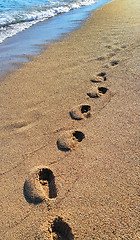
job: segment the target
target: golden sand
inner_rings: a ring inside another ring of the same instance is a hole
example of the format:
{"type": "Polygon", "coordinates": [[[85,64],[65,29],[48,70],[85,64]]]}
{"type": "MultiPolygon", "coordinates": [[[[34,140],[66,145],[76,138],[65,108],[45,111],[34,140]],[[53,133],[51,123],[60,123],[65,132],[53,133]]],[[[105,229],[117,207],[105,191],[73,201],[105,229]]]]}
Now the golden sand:
{"type": "Polygon", "coordinates": [[[96,240],[118,240],[139,239],[138,226],[138,195],[139,121],[138,115],[139,97],[139,73],[140,21],[139,16],[140,0],[116,0],[95,11],[82,28],[72,33],[64,40],[57,43],[50,44],[48,49],[28,63],[5,78],[0,85],[0,103],[1,115],[0,120],[1,170],[0,174],[1,182],[0,190],[1,194],[1,232],[0,239],[5,240],[60,239],[63,235],[63,239],[96,240]],[[88,95],[92,88],[97,91],[95,98],[88,95]],[[71,115],[71,111],[75,113],[80,119],[76,119],[71,115]],[[89,110],[89,117],[84,117],[89,110]],[[39,201],[34,201],[35,198],[39,196],[39,201]],[[103,89],[107,89],[106,93],[103,89]]]}

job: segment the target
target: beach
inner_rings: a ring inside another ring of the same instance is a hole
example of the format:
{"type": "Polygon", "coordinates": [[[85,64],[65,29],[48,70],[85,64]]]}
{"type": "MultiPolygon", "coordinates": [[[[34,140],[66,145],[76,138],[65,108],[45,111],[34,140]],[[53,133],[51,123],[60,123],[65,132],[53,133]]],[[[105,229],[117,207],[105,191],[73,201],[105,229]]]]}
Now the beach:
{"type": "Polygon", "coordinates": [[[32,61],[23,64],[20,68],[3,78],[0,84],[0,109],[1,115],[0,120],[1,170],[0,174],[1,182],[0,188],[1,196],[1,212],[0,239],[6,240],[33,239],[37,240],[56,239],[115,240],[139,239],[140,235],[138,228],[139,220],[138,215],[139,211],[138,194],[139,187],[138,183],[139,167],[139,87],[140,68],[139,64],[140,48],[140,21],[139,16],[140,4],[138,0],[131,1],[127,0],[114,0],[93,12],[80,29],[68,34],[68,37],[57,42],[49,44],[46,49],[38,56],[33,57],[32,61]]]}

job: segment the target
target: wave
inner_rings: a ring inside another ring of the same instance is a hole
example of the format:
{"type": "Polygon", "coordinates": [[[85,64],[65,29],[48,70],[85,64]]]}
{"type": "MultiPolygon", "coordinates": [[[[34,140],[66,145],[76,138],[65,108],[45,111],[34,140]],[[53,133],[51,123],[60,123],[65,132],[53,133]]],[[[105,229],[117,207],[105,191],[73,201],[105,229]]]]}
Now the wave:
{"type": "Polygon", "coordinates": [[[63,6],[53,7],[51,9],[50,5],[46,10],[46,7],[43,7],[43,9],[34,10],[30,11],[15,11],[10,14],[10,12],[7,12],[7,14],[1,14],[0,21],[0,43],[1,43],[7,38],[17,34],[18,33],[26,29],[39,22],[46,20],[59,14],[65,13],[75,9],[95,3],[95,0],[84,0],[80,2],[71,3],[67,5],[66,4],[65,2],[63,6]]]}

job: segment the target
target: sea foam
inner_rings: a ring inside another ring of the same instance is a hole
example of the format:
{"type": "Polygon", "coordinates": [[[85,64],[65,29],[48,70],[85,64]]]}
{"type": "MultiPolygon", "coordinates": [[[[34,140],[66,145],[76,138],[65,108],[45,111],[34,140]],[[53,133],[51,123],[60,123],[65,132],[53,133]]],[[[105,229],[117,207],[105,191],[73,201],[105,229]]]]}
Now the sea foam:
{"type": "MultiPolygon", "coordinates": [[[[16,9],[16,5],[14,9],[13,8],[13,4],[11,8],[11,9],[2,10],[0,4],[0,43],[2,43],[5,39],[14,35],[26,29],[39,22],[46,20],[59,14],[65,13],[75,9],[95,3],[95,0],[91,0],[73,1],[66,1],[66,0],[62,2],[56,1],[46,1],[46,5],[44,1],[38,1],[38,5],[33,6],[29,5],[23,7],[18,5],[17,10],[16,9]]],[[[28,0],[24,1],[26,2],[27,1],[28,3],[28,0]]]]}

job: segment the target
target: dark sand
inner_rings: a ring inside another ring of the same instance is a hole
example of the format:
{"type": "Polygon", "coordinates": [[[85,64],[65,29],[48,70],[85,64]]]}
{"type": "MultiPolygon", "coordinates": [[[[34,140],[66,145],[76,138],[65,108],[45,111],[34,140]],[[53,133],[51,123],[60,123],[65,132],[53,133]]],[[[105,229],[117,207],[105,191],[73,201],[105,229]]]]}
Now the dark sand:
{"type": "Polygon", "coordinates": [[[140,45],[140,20],[139,16],[140,0],[116,0],[95,11],[81,29],[69,35],[67,39],[58,43],[50,44],[49,49],[29,63],[25,63],[23,67],[4,79],[0,86],[0,103],[1,115],[0,119],[1,151],[1,171],[0,175],[1,181],[0,191],[1,195],[1,234],[0,239],[7,240],[58,239],[55,232],[63,235],[64,239],[107,240],[126,240],[131,239],[138,240],[140,236],[138,230],[138,177],[139,167],[138,163],[139,155],[139,82],[140,71],[139,67],[140,45]],[[79,105],[87,105],[91,107],[89,117],[86,116],[86,108],[81,114],[79,105]],[[76,120],[70,116],[69,112],[74,109],[76,116],[82,115],[81,120],[76,120]],[[93,92],[96,97],[90,98],[86,93],[93,92]],[[101,87],[107,88],[106,93],[100,91],[101,87]],[[99,92],[95,94],[95,86],[99,87],[99,92]],[[50,169],[40,171],[43,167],[50,169]]]}

